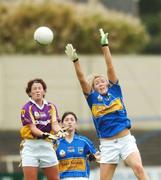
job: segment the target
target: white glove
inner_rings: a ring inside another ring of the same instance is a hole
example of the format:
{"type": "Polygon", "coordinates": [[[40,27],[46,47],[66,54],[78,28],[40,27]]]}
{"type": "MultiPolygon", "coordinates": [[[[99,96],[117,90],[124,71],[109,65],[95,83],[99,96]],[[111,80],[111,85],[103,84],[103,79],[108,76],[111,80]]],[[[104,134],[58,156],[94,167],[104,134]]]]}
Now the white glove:
{"type": "Polygon", "coordinates": [[[43,139],[47,139],[56,140],[59,138],[57,136],[49,133],[47,132],[45,132],[43,133],[41,138],[43,139]]]}
{"type": "Polygon", "coordinates": [[[99,29],[100,35],[101,37],[100,42],[102,46],[107,46],[108,44],[108,40],[107,36],[108,38],[108,33],[104,33],[103,29],[101,29],[103,28],[99,29]]]}
{"type": "Polygon", "coordinates": [[[65,131],[61,129],[62,130],[59,130],[56,134],[57,137],[60,138],[64,137],[68,135],[68,132],[65,131]]]}
{"type": "Polygon", "coordinates": [[[76,62],[78,60],[78,56],[75,49],[73,48],[72,44],[67,44],[66,47],[65,52],[71,61],[76,62]]]}

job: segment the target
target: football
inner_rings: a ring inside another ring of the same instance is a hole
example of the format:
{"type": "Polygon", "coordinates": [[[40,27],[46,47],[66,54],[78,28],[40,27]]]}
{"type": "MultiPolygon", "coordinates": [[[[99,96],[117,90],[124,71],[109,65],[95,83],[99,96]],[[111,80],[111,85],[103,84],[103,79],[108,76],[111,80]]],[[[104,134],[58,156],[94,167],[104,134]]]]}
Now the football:
{"type": "Polygon", "coordinates": [[[49,28],[45,26],[43,26],[38,28],[37,28],[34,33],[34,40],[38,43],[42,45],[47,45],[51,43],[52,43],[54,36],[53,31],[49,28]]]}

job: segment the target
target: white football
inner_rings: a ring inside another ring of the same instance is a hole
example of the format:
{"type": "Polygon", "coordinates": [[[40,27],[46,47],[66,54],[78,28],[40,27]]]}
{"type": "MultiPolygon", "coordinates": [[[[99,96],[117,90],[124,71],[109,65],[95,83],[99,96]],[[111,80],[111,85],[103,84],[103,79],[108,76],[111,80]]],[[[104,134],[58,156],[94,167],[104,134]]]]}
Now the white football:
{"type": "Polygon", "coordinates": [[[45,45],[50,44],[53,40],[54,36],[53,32],[50,28],[43,26],[38,28],[37,28],[34,33],[34,40],[40,44],[45,45]]]}

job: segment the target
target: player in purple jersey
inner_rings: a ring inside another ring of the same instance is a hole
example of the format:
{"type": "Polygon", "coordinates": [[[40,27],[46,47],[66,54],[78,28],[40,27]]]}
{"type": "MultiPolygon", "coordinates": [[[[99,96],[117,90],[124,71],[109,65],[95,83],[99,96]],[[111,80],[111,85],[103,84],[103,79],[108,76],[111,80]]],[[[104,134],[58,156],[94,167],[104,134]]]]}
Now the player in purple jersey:
{"type": "Polygon", "coordinates": [[[59,162],[60,179],[63,180],[75,180],[73,179],[82,180],[88,180],[89,178],[90,171],[89,160],[100,160],[100,155],[99,151],[95,148],[94,144],[86,137],[76,133],[77,123],[77,116],[72,112],[65,112],[62,117],[62,118],[61,122],[63,127],[70,127],[68,130],[68,135],[64,138],[59,139],[57,142],[58,144],[56,152],[59,162]]]}
{"type": "Polygon", "coordinates": [[[47,87],[45,82],[41,79],[34,79],[29,81],[26,88],[26,92],[30,98],[28,102],[24,105],[21,111],[21,119],[23,127],[21,128],[20,133],[23,140],[21,144],[21,148],[22,148],[20,153],[21,155],[23,171],[25,180],[37,180],[38,168],[42,168],[48,180],[59,180],[58,160],[54,149],[52,143],[48,138],[51,134],[57,133],[58,137],[64,137],[66,134],[61,128],[58,123],[58,113],[56,108],[54,104],[47,102],[44,98],[46,93],[47,87]]]}
{"type": "Polygon", "coordinates": [[[103,75],[94,75],[89,78],[85,78],[85,76],[81,68],[76,50],[73,48],[72,44],[67,44],[65,52],[71,61],[73,62],[77,77],[80,83],[83,92],[86,98],[88,104],[92,112],[93,120],[100,142],[101,159],[100,162],[100,180],[111,180],[113,176],[118,163],[119,163],[120,159],[124,160],[126,164],[132,168],[134,173],[139,180],[148,180],[148,177],[143,167],[141,157],[138,149],[136,143],[135,138],[130,133],[131,124],[127,114],[122,95],[121,88],[118,82],[118,79],[115,72],[108,44],[108,39],[107,37],[108,33],[104,33],[103,29],[100,29],[101,42],[102,48],[103,53],[107,70],[107,78],[103,75]]]}

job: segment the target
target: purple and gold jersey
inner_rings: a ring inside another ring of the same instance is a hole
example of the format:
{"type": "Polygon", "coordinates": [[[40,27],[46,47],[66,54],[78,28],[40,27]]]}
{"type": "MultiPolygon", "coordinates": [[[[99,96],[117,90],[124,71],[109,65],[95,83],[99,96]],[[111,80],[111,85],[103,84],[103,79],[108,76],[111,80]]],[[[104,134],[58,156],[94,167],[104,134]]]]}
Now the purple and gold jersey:
{"type": "Polygon", "coordinates": [[[61,179],[65,178],[74,177],[89,177],[90,170],[89,165],[87,158],[88,153],[95,154],[97,151],[92,142],[87,138],[83,136],[76,134],[75,134],[73,139],[72,142],[69,142],[64,139],[64,138],[58,140],[58,146],[56,151],[57,157],[59,161],[59,165],[60,177],[61,179]]]}
{"type": "Polygon", "coordinates": [[[131,125],[130,121],[127,117],[127,113],[124,105],[123,100],[121,89],[118,83],[114,84],[111,84],[106,95],[102,95],[97,92],[98,91],[93,91],[88,95],[87,100],[89,106],[91,110],[93,117],[94,124],[99,138],[106,138],[114,136],[120,132],[127,128],[131,128],[131,125]]]}
{"type": "Polygon", "coordinates": [[[21,111],[21,119],[23,127],[21,128],[20,133],[22,138],[25,139],[32,139],[36,138],[31,132],[31,131],[28,125],[31,124],[35,124],[37,128],[44,132],[48,132],[50,133],[52,132],[51,125],[54,121],[57,121],[58,117],[58,113],[56,108],[53,104],[48,102],[44,100],[44,103],[42,107],[39,107],[31,98],[30,101],[26,103],[23,107],[21,111]],[[54,118],[55,117],[57,118],[54,118]]]}

